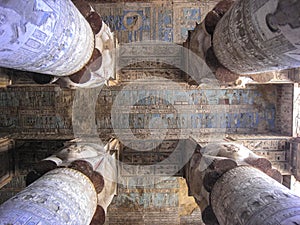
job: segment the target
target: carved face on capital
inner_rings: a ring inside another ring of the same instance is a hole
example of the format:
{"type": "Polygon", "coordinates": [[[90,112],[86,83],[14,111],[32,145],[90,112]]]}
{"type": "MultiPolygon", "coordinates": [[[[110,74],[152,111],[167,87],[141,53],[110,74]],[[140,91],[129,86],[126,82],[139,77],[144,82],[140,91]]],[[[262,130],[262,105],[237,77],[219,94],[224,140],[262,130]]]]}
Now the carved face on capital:
{"type": "Polygon", "coordinates": [[[202,154],[205,155],[215,156],[224,157],[237,160],[242,160],[246,158],[247,158],[253,154],[250,150],[245,147],[241,145],[236,143],[226,142],[221,142],[219,143],[215,143],[207,145],[202,151],[201,149],[202,154]]]}
{"type": "Polygon", "coordinates": [[[72,161],[78,159],[93,157],[96,157],[98,154],[98,150],[90,146],[83,144],[84,145],[79,144],[75,144],[66,148],[59,152],[59,153],[60,154],[56,155],[64,161],[72,161]]]}

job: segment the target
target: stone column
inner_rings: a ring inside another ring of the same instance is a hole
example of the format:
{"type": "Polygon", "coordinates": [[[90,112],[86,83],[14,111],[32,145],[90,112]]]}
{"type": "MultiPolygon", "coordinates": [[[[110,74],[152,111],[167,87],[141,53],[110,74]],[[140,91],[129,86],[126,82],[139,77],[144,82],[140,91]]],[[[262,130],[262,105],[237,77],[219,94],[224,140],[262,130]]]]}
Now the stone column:
{"type": "MultiPolygon", "coordinates": [[[[107,209],[112,201],[115,194],[116,194],[117,168],[115,156],[110,154],[108,145],[102,146],[97,144],[84,142],[75,144],[72,140],[69,145],[60,150],[53,155],[39,162],[27,176],[26,181],[27,185],[28,185],[35,181],[35,183],[39,181],[38,178],[42,179],[49,174],[49,171],[56,171],[57,168],[66,168],[76,171],[86,177],[94,187],[94,190],[96,194],[96,210],[93,215],[90,225],[103,225],[105,221],[107,209]]],[[[60,193],[62,194],[69,195],[68,188],[66,188],[60,193]]],[[[89,200],[91,200],[93,205],[95,198],[89,200]]],[[[75,182],[73,185],[77,185],[75,182]]],[[[54,188],[53,186],[48,188],[54,188]]]]}
{"type": "Polygon", "coordinates": [[[277,70],[291,68],[300,67],[300,23],[299,19],[300,15],[300,1],[290,0],[237,0],[231,8],[222,18],[218,23],[213,33],[213,50],[219,62],[225,67],[235,73],[240,74],[247,74],[277,70]]]}
{"type": "Polygon", "coordinates": [[[280,172],[274,168],[269,160],[259,157],[245,147],[233,142],[222,142],[218,143],[210,144],[202,148],[197,146],[196,150],[189,163],[185,168],[185,177],[189,188],[189,192],[195,199],[201,210],[203,222],[207,225],[253,225],[258,224],[262,225],[297,224],[291,222],[300,222],[300,197],[295,195],[288,189],[281,184],[282,180],[282,176],[280,172]]]}
{"type": "Polygon", "coordinates": [[[24,1],[13,0],[9,1],[0,1],[0,66],[10,68],[60,76],[64,76],[73,74],[83,68],[91,57],[94,49],[94,35],[92,29],[88,23],[70,0],[30,0],[24,1]]]}
{"type": "Polygon", "coordinates": [[[49,172],[15,196],[4,203],[0,207],[0,218],[1,224],[46,224],[52,225],[56,224],[65,225],[70,224],[85,225],[89,225],[97,208],[97,194],[93,184],[85,175],[75,170],[67,168],[60,168],[49,172]]]}
{"type": "Polygon", "coordinates": [[[241,166],[228,171],[215,183],[210,196],[212,209],[220,225],[258,225],[292,225],[300,223],[300,197],[295,195],[288,189],[259,170],[248,166],[241,166]]]}

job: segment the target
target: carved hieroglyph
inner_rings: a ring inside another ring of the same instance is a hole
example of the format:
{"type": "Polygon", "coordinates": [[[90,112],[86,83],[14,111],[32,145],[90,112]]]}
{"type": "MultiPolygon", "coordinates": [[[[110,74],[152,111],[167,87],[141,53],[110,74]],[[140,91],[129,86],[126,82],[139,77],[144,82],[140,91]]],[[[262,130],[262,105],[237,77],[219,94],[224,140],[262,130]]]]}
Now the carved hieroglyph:
{"type": "Polygon", "coordinates": [[[0,1],[0,66],[5,67],[59,76],[63,76],[72,74],[78,71],[87,63],[91,56],[94,48],[94,36],[90,26],[70,0],[35,0],[21,1],[14,0],[10,1],[0,1]]]}

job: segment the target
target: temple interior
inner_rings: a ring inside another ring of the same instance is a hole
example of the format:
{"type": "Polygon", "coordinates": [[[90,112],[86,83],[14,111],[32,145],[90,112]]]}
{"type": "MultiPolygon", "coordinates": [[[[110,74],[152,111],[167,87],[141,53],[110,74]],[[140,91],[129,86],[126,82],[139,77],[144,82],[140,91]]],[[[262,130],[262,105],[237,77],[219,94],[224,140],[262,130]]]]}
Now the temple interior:
{"type": "Polygon", "coordinates": [[[0,225],[16,224],[47,225],[68,224],[89,225],[219,225],[291,225],[300,224],[300,0],[294,0],[119,0],[29,0],[25,3],[21,0],[0,1],[0,225]]]}

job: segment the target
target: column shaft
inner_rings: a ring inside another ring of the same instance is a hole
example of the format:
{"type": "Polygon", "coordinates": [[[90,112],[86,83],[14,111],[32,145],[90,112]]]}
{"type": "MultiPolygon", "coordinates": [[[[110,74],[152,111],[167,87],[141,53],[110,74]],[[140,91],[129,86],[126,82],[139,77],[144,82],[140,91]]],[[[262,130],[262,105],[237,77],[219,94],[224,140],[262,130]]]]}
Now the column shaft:
{"type": "Polygon", "coordinates": [[[0,207],[0,218],[1,224],[39,224],[52,225],[56,224],[65,225],[69,224],[78,225],[89,225],[96,210],[97,204],[97,195],[94,187],[91,181],[84,175],[76,170],[64,168],[61,168],[50,171],[18,194],[4,203],[0,207]]]}
{"type": "Polygon", "coordinates": [[[237,0],[229,11],[223,17],[218,23],[213,35],[213,46],[216,57],[223,66],[232,71],[238,74],[248,74],[289,68],[300,67],[300,1],[288,0],[237,0]]]}
{"type": "Polygon", "coordinates": [[[291,193],[291,191],[259,170],[252,167],[242,166],[228,171],[217,181],[212,190],[211,195],[211,205],[220,225],[291,225],[300,223],[300,197],[297,196],[291,193]]]}
{"type": "Polygon", "coordinates": [[[92,54],[94,47],[94,36],[91,27],[70,0],[30,0],[24,1],[13,0],[9,1],[0,1],[0,66],[10,68],[60,76],[64,76],[72,74],[80,70],[89,60],[92,54]]]}

